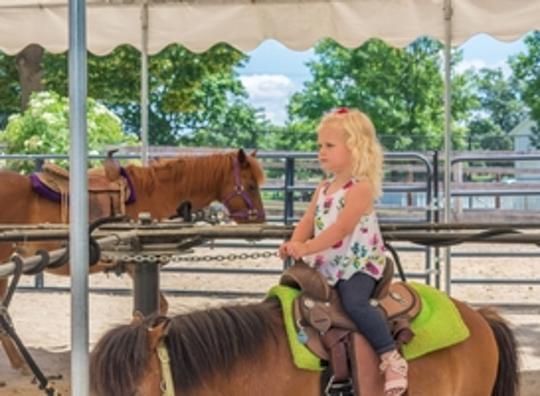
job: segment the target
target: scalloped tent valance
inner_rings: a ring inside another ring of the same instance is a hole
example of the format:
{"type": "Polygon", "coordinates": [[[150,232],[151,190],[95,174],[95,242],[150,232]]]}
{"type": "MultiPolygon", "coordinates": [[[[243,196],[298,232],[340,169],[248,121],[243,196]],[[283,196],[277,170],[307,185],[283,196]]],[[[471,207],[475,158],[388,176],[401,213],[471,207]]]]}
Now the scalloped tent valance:
{"type": "MultiPolygon", "coordinates": [[[[395,46],[404,46],[420,36],[427,35],[444,40],[444,0],[194,0],[188,1],[154,0],[87,0],[88,49],[97,54],[105,54],[122,44],[130,44],[140,49],[144,3],[148,6],[148,53],[156,53],[170,43],[178,42],[195,52],[202,52],[220,42],[226,42],[243,51],[251,50],[267,39],[273,38],[292,49],[301,50],[311,47],[321,38],[330,37],[349,47],[356,47],[369,38],[378,37],[395,46]]],[[[51,52],[65,51],[68,46],[68,0],[0,0],[0,50],[12,54],[18,52],[30,43],[38,43],[51,52]]],[[[487,33],[501,40],[514,40],[531,30],[540,29],[540,0],[452,0],[452,44],[457,45],[477,33],[487,33]]]]}

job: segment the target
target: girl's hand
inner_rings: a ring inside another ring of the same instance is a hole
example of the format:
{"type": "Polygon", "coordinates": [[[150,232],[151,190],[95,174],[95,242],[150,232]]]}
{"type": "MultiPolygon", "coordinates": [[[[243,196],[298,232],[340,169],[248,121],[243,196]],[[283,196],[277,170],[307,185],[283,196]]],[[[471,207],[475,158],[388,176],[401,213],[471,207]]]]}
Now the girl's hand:
{"type": "Polygon", "coordinates": [[[287,253],[296,260],[300,259],[308,254],[308,250],[307,243],[296,241],[290,241],[287,245],[287,253]]]}
{"type": "Polygon", "coordinates": [[[279,257],[283,260],[285,260],[288,256],[289,258],[288,247],[289,243],[290,245],[290,241],[289,241],[282,243],[278,250],[279,257]]]}

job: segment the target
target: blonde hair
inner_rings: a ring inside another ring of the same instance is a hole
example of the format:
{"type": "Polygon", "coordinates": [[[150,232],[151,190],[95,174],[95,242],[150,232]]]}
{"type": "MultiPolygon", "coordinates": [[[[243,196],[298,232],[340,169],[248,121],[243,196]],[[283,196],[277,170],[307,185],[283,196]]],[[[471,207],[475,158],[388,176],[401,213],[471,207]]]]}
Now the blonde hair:
{"type": "Polygon", "coordinates": [[[318,131],[325,125],[332,123],[338,123],[346,138],[346,144],[351,152],[352,162],[352,174],[356,179],[367,178],[372,184],[375,199],[379,198],[382,194],[383,166],[384,155],[382,147],[376,135],[375,127],[367,115],[360,111],[355,109],[340,109],[324,116],[319,125],[318,131]]]}

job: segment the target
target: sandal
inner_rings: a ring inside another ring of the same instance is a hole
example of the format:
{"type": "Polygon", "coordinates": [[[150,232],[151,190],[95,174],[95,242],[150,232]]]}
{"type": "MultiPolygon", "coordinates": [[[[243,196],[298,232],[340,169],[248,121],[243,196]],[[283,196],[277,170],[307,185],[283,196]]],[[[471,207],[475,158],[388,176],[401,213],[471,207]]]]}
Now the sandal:
{"type": "Polygon", "coordinates": [[[379,367],[381,372],[385,373],[385,379],[384,392],[385,396],[401,396],[406,392],[408,383],[407,379],[408,365],[404,358],[395,350],[384,355],[381,359],[382,361],[379,367]],[[395,377],[391,379],[387,377],[395,377]]]}

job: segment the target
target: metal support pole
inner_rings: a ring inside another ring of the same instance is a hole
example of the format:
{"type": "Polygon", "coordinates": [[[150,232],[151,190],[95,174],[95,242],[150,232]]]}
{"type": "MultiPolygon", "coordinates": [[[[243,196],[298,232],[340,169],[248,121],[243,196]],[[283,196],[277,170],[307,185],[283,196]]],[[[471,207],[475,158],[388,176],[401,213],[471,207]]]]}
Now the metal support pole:
{"type": "Polygon", "coordinates": [[[139,312],[146,316],[156,313],[159,309],[159,264],[146,261],[135,264],[133,281],[134,287],[134,312],[139,312]]]}
{"type": "Polygon", "coordinates": [[[148,135],[149,125],[149,113],[148,109],[149,99],[148,53],[148,2],[145,0],[142,5],[141,14],[141,95],[140,99],[141,105],[141,138],[142,146],[141,159],[144,166],[148,164],[149,139],[148,135]]]}
{"type": "Polygon", "coordinates": [[[86,7],[85,0],[70,0],[69,5],[69,87],[70,121],[70,198],[69,216],[70,220],[71,283],[71,394],[79,396],[89,396],[89,360],[88,295],[89,239],[88,222],[87,161],[88,157],[87,148],[87,117],[86,113],[87,87],[86,22],[86,7]]]}
{"type": "Polygon", "coordinates": [[[284,216],[284,220],[285,224],[291,224],[293,220],[294,216],[294,191],[289,188],[294,187],[295,171],[295,159],[293,158],[287,157],[285,161],[285,199],[284,216]]]}
{"type": "MultiPolygon", "coordinates": [[[[434,150],[433,157],[433,167],[434,171],[433,182],[433,193],[434,215],[433,219],[435,224],[440,223],[440,208],[439,185],[439,152],[434,150]]],[[[440,249],[439,247],[435,247],[434,252],[434,258],[435,280],[435,287],[439,290],[441,285],[440,262],[441,262],[440,249]]]]}
{"type": "MultiPolygon", "coordinates": [[[[444,222],[449,224],[451,212],[451,192],[450,188],[451,176],[451,163],[450,159],[452,147],[452,135],[451,124],[452,120],[451,109],[451,55],[452,33],[452,7],[451,0],[445,0],[444,6],[445,39],[444,52],[444,84],[445,88],[444,97],[444,106],[445,134],[444,139],[445,146],[444,148],[445,154],[444,191],[445,195],[444,216],[444,222]]],[[[445,253],[445,290],[450,296],[451,292],[451,252],[449,247],[444,249],[445,253]]]]}

